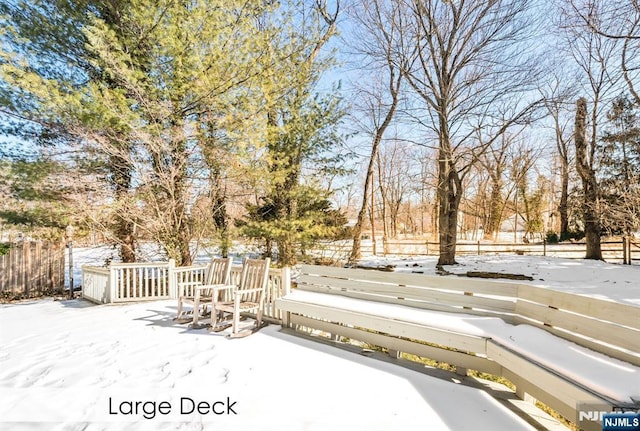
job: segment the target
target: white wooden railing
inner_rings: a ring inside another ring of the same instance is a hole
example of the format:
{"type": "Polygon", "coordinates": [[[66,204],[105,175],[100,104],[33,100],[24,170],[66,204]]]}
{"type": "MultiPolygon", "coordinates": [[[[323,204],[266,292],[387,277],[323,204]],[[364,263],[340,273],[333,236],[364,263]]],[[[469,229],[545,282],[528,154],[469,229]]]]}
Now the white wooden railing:
{"type": "Polygon", "coordinates": [[[109,285],[110,271],[108,268],[85,265],[82,268],[82,294],[84,298],[97,303],[110,303],[111,301],[109,285]]]}
{"type": "MultiPolygon", "coordinates": [[[[177,287],[179,283],[185,282],[202,281],[206,272],[207,265],[195,265],[183,267],[176,267],[173,259],[167,262],[120,264],[112,264],[108,267],[98,267],[86,265],[82,266],[82,294],[84,299],[101,304],[132,302],[163,299],[177,299],[177,287]]],[[[264,316],[276,320],[281,320],[281,313],[275,306],[275,300],[285,295],[290,291],[291,277],[289,267],[280,269],[271,269],[269,273],[269,283],[266,298],[264,316]]],[[[242,265],[232,266],[231,277],[231,284],[239,283],[242,269],[242,265]]]]}

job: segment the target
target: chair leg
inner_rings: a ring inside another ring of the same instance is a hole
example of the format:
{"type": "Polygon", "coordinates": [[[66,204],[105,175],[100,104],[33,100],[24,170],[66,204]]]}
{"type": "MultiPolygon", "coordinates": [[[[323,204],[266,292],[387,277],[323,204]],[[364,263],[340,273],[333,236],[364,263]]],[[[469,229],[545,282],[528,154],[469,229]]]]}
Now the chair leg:
{"type": "Polygon", "coordinates": [[[240,313],[235,311],[234,310],[233,317],[232,332],[233,334],[237,334],[239,330],[240,313]]]}
{"type": "Polygon", "coordinates": [[[180,319],[182,316],[182,310],[183,306],[182,302],[182,298],[179,298],[178,301],[177,317],[175,318],[180,319]]]}
{"type": "Polygon", "coordinates": [[[211,309],[211,326],[209,329],[210,333],[211,332],[215,331],[217,325],[218,317],[218,311],[215,306],[215,300],[216,299],[212,300],[211,309]]]}
{"type": "Polygon", "coordinates": [[[193,311],[193,319],[192,323],[195,328],[198,324],[199,319],[200,303],[198,295],[194,298],[193,311]]]}
{"type": "Polygon", "coordinates": [[[260,329],[260,328],[262,324],[262,314],[263,314],[262,310],[258,310],[257,312],[256,319],[256,329],[260,329]]]}

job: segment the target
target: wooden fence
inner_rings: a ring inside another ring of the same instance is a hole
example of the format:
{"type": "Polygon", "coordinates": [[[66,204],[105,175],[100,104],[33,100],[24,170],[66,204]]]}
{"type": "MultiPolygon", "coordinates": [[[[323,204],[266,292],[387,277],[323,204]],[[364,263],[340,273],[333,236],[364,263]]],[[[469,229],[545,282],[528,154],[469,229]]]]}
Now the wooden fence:
{"type": "Polygon", "coordinates": [[[14,296],[18,295],[31,296],[53,291],[61,292],[64,288],[65,276],[65,248],[63,243],[52,243],[36,241],[25,241],[11,244],[9,253],[0,257],[0,292],[4,295],[14,296]]]}
{"type": "MultiPolygon", "coordinates": [[[[508,254],[542,256],[582,259],[586,252],[586,243],[582,242],[570,243],[547,243],[546,241],[533,243],[504,243],[459,241],[456,246],[456,252],[457,256],[492,254],[508,254]]],[[[379,256],[393,255],[412,256],[437,256],[439,252],[439,243],[427,241],[407,240],[391,240],[384,242],[378,238],[375,254],[379,256]]],[[[605,241],[601,242],[603,257],[606,261],[620,262],[625,264],[640,263],[640,243],[627,237],[617,241],[605,241]]],[[[322,258],[337,261],[348,260],[352,245],[350,241],[322,243],[308,253],[322,258]]],[[[374,254],[372,245],[370,240],[361,247],[362,256],[370,256],[374,254]]]]}

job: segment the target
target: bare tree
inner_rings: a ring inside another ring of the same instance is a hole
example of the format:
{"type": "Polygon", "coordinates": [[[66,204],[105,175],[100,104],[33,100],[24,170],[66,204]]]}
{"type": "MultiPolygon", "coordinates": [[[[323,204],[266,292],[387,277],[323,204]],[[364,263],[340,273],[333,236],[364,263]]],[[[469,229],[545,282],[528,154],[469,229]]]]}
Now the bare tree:
{"type": "Polygon", "coordinates": [[[400,209],[410,190],[410,159],[407,153],[406,147],[397,141],[392,141],[390,145],[383,147],[377,159],[378,173],[378,182],[381,199],[383,227],[383,243],[385,246],[389,238],[397,238],[398,234],[399,220],[400,209]]]}
{"type": "MultiPolygon", "coordinates": [[[[600,243],[601,226],[600,195],[596,173],[599,167],[598,162],[599,137],[602,121],[606,113],[605,106],[611,92],[619,88],[619,83],[622,73],[613,65],[613,60],[618,53],[617,41],[592,31],[570,2],[569,6],[563,4],[560,9],[561,27],[564,31],[566,45],[574,63],[578,69],[583,92],[587,97],[580,98],[576,105],[574,140],[576,152],[576,166],[583,184],[583,199],[582,208],[587,246],[586,257],[590,259],[602,259],[600,243]],[[588,101],[591,105],[591,110],[586,109],[588,101]]],[[[587,13],[596,16],[601,12],[597,9],[598,4],[591,2],[587,13]]]]}
{"type": "Polygon", "coordinates": [[[569,104],[569,98],[573,96],[573,90],[569,88],[574,82],[566,79],[566,75],[562,78],[554,73],[548,83],[540,91],[545,100],[545,107],[551,119],[555,142],[555,145],[560,165],[560,201],[557,209],[560,217],[560,240],[568,239],[569,233],[569,182],[573,157],[571,149],[572,131],[570,127],[571,122],[568,114],[572,109],[572,105],[569,104]]]}
{"type": "Polygon", "coordinates": [[[380,85],[375,84],[368,89],[360,88],[359,93],[362,103],[361,110],[367,118],[370,125],[365,128],[372,140],[364,186],[362,202],[353,231],[353,244],[349,259],[352,264],[361,257],[361,238],[363,226],[366,218],[367,202],[373,186],[373,179],[376,160],[383,137],[396,112],[400,98],[400,91],[403,77],[399,65],[393,61],[393,52],[399,40],[402,29],[402,17],[398,12],[398,8],[396,4],[387,5],[383,0],[366,0],[353,16],[358,24],[357,39],[358,46],[353,47],[358,53],[371,61],[376,73],[380,75],[380,85]]]}
{"type": "Polygon", "coordinates": [[[621,43],[620,56],[620,65],[624,79],[636,104],[640,106],[640,97],[637,87],[640,74],[640,2],[636,0],[591,0],[587,2],[580,2],[572,0],[569,3],[574,14],[582,21],[583,27],[597,36],[621,43]]]}
{"type": "Polygon", "coordinates": [[[585,98],[579,98],[576,104],[575,133],[574,139],[576,150],[576,162],[578,172],[582,180],[584,192],[583,209],[586,243],[586,254],[585,258],[590,259],[602,260],[600,237],[601,232],[598,209],[598,202],[599,198],[597,178],[595,174],[593,153],[588,151],[588,145],[586,133],[586,120],[588,115],[587,108],[587,102],[585,98]]]}
{"type": "Polygon", "coordinates": [[[403,70],[409,83],[428,108],[428,125],[437,137],[438,157],[438,171],[439,231],[440,253],[438,265],[455,264],[456,240],[458,211],[464,188],[464,179],[481,154],[513,124],[523,120],[537,103],[522,97],[536,75],[536,68],[524,54],[529,32],[533,27],[527,10],[531,2],[519,0],[499,0],[484,2],[429,0],[396,0],[401,6],[410,30],[404,35],[401,50],[396,55],[409,65],[403,70]],[[474,139],[478,132],[486,136],[482,143],[474,139]]]}
{"type": "Polygon", "coordinates": [[[489,199],[487,215],[484,227],[485,236],[496,240],[498,235],[503,216],[505,200],[504,193],[504,178],[508,165],[508,154],[507,149],[511,145],[511,141],[504,132],[501,139],[497,140],[480,159],[481,164],[488,175],[491,189],[489,199]]]}

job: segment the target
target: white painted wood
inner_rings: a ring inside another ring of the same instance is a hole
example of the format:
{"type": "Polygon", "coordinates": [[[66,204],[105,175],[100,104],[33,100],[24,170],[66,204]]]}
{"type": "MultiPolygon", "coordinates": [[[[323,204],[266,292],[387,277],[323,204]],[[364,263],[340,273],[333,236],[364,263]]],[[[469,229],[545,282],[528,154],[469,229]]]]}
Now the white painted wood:
{"type": "Polygon", "coordinates": [[[429,276],[431,275],[404,273],[386,272],[358,269],[343,268],[319,266],[315,265],[303,265],[301,268],[301,274],[311,274],[355,280],[365,280],[371,282],[387,283],[399,285],[407,285],[419,287],[425,287],[457,291],[473,291],[481,294],[513,297],[517,296],[518,285],[514,283],[483,280],[477,280],[459,277],[429,276]]]}
{"type": "MultiPolygon", "coordinates": [[[[407,300],[402,298],[376,296],[365,293],[340,291],[338,294],[352,298],[368,300],[400,305],[423,309],[458,313],[463,312],[467,314],[486,316],[498,317],[508,322],[511,320],[511,315],[503,313],[470,309],[465,309],[461,306],[455,306],[451,304],[440,304],[407,300]]],[[[323,293],[336,294],[336,290],[324,286],[302,285],[297,289],[308,291],[323,293]]]]}
{"type": "MultiPolygon", "coordinates": [[[[543,390],[549,391],[556,398],[569,406],[574,406],[580,402],[597,402],[603,400],[591,392],[583,389],[578,385],[567,380],[567,378],[536,364],[529,359],[513,352],[509,349],[491,340],[487,341],[487,356],[491,358],[516,375],[543,390]]],[[[532,393],[534,397],[539,398],[539,397],[532,393]]]]}
{"type": "MultiPolygon", "coordinates": [[[[232,258],[212,258],[206,268],[206,273],[203,279],[197,281],[193,280],[177,283],[177,311],[176,320],[183,321],[189,312],[194,326],[198,325],[199,319],[205,312],[214,295],[218,295],[218,291],[214,289],[217,286],[223,286],[229,284],[232,263],[232,258]],[[185,310],[185,305],[191,305],[190,310],[185,310]]],[[[175,280],[175,274],[169,278],[175,280]]],[[[181,272],[181,274],[194,274],[190,273],[181,272]]]]}
{"type": "Polygon", "coordinates": [[[298,288],[304,289],[308,286],[322,286],[327,287],[335,293],[347,296],[357,293],[361,299],[363,294],[372,296],[374,300],[386,301],[387,298],[402,298],[408,300],[414,300],[411,306],[430,308],[428,304],[439,304],[447,306],[463,307],[464,306],[505,313],[513,313],[515,306],[515,298],[510,300],[497,299],[496,297],[476,296],[469,296],[461,292],[451,292],[421,287],[392,285],[322,277],[310,276],[299,276],[298,281],[298,288]]]}
{"type": "Polygon", "coordinates": [[[249,259],[244,259],[240,283],[237,287],[233,285],[233,301],[220,302],[217,295],[213,295],[211,303],[211,330],[215,331],[219,322],[218,318],[218,314],[230,314],[232,329],[232,333],[234,336],[239,334],[239,323],[241,313],[256,313],[256,329],[261,327],[265,302],[265,295],[269,281],[269,274],[270,258],[263,259],[265,260],[249,259]]]}
{"type": "Polygon", "coordinates": [[[579,315],[552,308],[542,305],[525,301],[518,301],[516,307],[516,313],[522,316],[537,320],[548,325],[558,327],[574,333],[580,334],[618,346],[623,347],[633,352],[640,352],[640,331],[579,315]]]}
{"type": "Polygon", "coordinates": [[[109,286],[109,294],[108,298],[107,303],[111,303],[115,302],[118,295],[117,276],[117,272],[116,268],[110,267],[109,286]]]}
{"type": "Polygon", "coordinates": [[[555,327],[545,325],[539,321],[521,317],[517,315],[512,324],[526,324],[535,326],[559,337],[575,343],[582,346],[590,349],[635,365],[640,367],[640,353],[630,351],[622,347],[612,345],[600,339],[590,338],[555,327]]]}
{"type": "Polygon", "coordinates": [[[518,299],[542,304],[555,307],[559,309],[588,316],[597,319],[611,322],[626,326],[640,330],[640,307],[609,301],[599,300],[589,297],[552,290],[545,288],[520,284],[518,287],[518,299]]]}
{"type": "Polygon", "coordinates": [[[347,323],[354,326],[368,329],[400,337],[419,340],[423,340],[469,352],[485,354],[485,338],[428,327],[418,324],[358,313],[346,310],[334,309],[313,304],[302,303],[281,298],[277,302],[279,308],[293,313],[305,315],[319,319],[323,319],[337,323],[347,323]]]}
{"type": "MultiPolygon", "coordinates": [[[[640,365],[640,307],[636,307],[512,282],[493,282],[457,279],[453,277],[431,277],[414,274],[401,274],[327,267],[302,266],[302,275],[297,278],[298,289],[414,307],[494,316],[499,310],[508,322],[529,324],[598,352],[640,365]]],[[[315,304],[299,302],[286,297],[277,300],[277,306],[291,316],[286,322],[296,328],[314,329],[344,336],[387,348],[445,361],[463,369],[475,369],[508,378],[516,384],[518,394],[528,394],[553,408],[571,420],[577,420],[577,404],[587,402],[602,403],[604,399],[596,391],[538,363],[533,359],[517,353],[490,339],[445,331],[424,325],[315,304]],[[419,340],[463,351],[459,352],[420,343],[419,340]],[[480,356],[470,355],[464,352],[480,352],[480,356]]]]}
{"type": "Polygon", "coordinates": [[[292,324],[320,330],[329,333],[333,333],[356,340],[398,351],[451,364],[455,364],[479,371],[495,375],[502,375],[502,367],[497,363],[482,356],[472,355],[414,341],[396,338],[391,336],[324,321],[317,320],[294,313],[291,317],[292,324]]]}
{"type": "MultiPolygon", "coordinates": [[[[566,418],[576,423],[578,422],[578,406],[585,403],[608,404],[605,400],[583,389],[579,386],[552,372],[531,362],[526,358],[521,357],[489,340],[487,348],[489,355],[504,367],[503,376],[515,384],[519,392],[524,392],[539,400],[552,408],[566,418]]],[[[595,422],[588,425],[582,430],[597,431],[601,430],[601,425],[595,422]]]]}
{"type": "Polygon", "coordinates": [[[108,302],[109,288],[109,281],[110,271],[106,268],[84,265],[82,268],[82,298],[95,303],[102,304],[108,302]]]}

